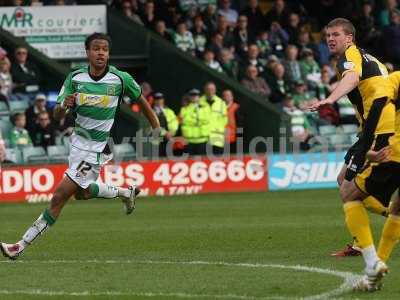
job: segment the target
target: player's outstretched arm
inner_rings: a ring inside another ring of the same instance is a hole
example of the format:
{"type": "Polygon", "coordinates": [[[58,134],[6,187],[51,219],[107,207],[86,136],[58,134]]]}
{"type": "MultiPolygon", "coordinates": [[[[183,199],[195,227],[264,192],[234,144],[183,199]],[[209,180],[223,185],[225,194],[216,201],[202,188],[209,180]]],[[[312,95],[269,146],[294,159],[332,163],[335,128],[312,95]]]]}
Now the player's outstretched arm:
{"type": "Polygon", "coordinates": [[[321,106],[334,103],[357,87],[359,83],[359,76],[357,72],[353,71],[348,71],[348,72],[344,74],[344,76],[339,82],[335,89],[332,92],[325,100],[315,102],[308,108],[312,111],[317,111],[321,106]]]}
{"type": "Polygon", "coordinates": [[[157,129],[160,128],[160,124],[157,116],[146,99],[141,95],[139,99],[138,100],[139,105],[140,105],[143,112],[146,117],[150,123],[150,124],[153,129],[157,129]]]}

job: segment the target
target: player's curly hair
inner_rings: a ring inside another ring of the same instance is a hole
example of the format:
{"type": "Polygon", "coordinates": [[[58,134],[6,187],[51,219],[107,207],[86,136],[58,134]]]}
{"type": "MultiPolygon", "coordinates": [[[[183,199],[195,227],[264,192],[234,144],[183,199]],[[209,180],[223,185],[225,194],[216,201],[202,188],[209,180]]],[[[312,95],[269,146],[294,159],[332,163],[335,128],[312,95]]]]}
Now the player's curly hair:
{"type": "Polygon", "coordinates": [[[105,40],[108,42],[109,46],[110,49],[111,47],[111,39],[107,34],[95,32],[87,37],[85,41],[85,49],[88,50],[89,50],[91,42],[94,40],[105,40]]]}
{"type": "Polygon", "coordinates": [[[326,28],[341,26],[346,34],[351,34],[353,37],[353,41],[355,41],[356,30],[354,26],[348,19],[342,18],[335,18],[326,25],[326,28]]]}

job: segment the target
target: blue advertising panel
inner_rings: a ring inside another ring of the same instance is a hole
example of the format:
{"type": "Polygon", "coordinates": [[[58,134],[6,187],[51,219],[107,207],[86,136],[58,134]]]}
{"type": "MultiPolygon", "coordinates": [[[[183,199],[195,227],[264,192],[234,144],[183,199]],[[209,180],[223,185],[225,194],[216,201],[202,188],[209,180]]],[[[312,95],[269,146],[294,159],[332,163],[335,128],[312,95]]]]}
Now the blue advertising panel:
{"type": "Polygon", "coordinates": [[[321,153],[287,154],[275,154],[268,157],[269,183],[269,190],[305,189],[326,188],[331,188],[337,186],[336,178],[340,171],[344,163],[344,158],[345,152],[323,152],[321,153]]]}

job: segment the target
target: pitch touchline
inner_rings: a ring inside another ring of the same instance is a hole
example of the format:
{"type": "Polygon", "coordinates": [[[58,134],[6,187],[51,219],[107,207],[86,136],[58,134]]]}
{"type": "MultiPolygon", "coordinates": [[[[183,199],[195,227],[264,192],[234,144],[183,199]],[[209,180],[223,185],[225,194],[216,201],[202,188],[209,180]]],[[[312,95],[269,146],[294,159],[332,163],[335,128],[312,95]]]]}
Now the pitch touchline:
{"type": "Polygon", "coordinates": [[[279,264],[241,263],[218,262],[200,261],[164,261],[142,260],[127,260],[123,261],[117,260],[48,260],[44,261],[38,260],[33,260],[29,261],[18,261],[16,262],[2,261],[0,263],[7,263],[11,264],[15,263],[20,264],[36,263],[41,264],[156,264],[191,265],[209,265],[235,267],[258,268],[272,268],[285,269],[330,275],[342,278],[343,282],[338,288],[321,294],[309,296],[301,298],[275,297],[255,297],[243,295],[201,295],[181,293],[175,293],[171,294],[165,293],[133,293],[107,292],[99,293],[86,291],[75,293],[61,291],[57,292],[38,290],[26,290],[16,291],[0,290],[0,294],[18,294],[58,296],[64,295],[71,296],[99,296],[103,295],[116,296],[134,296],[153,297],[160,296],[186,298],[209,298],[249,300],[254,299],[282,299],[311,300],[332,299],[332,297],[338,296],[350,290],[354,281],[358,279],[358,275],[352,273],[320,268],[297,265],[292,266],[279,264]]]}

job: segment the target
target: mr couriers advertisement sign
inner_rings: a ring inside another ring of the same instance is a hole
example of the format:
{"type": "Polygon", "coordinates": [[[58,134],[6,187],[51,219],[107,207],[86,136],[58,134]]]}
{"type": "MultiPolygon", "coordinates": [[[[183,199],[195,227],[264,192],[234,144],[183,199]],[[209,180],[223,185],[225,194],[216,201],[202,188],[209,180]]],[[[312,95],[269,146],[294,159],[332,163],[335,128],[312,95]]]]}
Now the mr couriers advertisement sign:
{"type": "Polygon", "coordinates": [[[93,32],[107,32],[107,17],[106,6],[102,5],[86,5],[84,6],[55,6],[33,7],[2,7],[0,10],[0,27],[19,37],[24,37],[29,44],[51,58],[59,59],[62,58],[85,58],[84,39],[93,32]]]}

